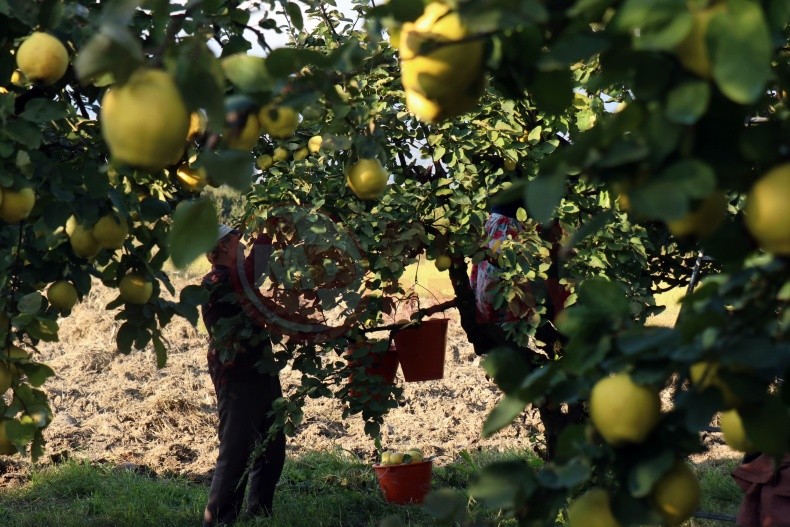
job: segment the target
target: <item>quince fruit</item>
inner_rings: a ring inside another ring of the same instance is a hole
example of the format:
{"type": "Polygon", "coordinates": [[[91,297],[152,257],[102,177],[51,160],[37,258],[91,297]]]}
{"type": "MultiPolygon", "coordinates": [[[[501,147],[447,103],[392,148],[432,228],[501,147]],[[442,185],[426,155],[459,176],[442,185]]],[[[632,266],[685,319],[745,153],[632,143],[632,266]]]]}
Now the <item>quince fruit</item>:
{"type": "Polygon", "coordinates": [[[0,218],[8,223],[17,223],[29,216],[35,204],[35,194],[32,188],[26,187],[17,191],[9,188],[4,188],[0,189],[0,218]]]}
{"type": "Polygon", "coordinates": [[[298,126],[299,120],[298,112],[289,107],[270,104],[262,107],[258,114],[258,118],[265,133],[276,138],[286,138],[292,136],[298,126]]]}
{"type": "Polygon", "coordinates": [[[67,49],[59,39],[45,32],[34,32],[21,44],[16,54],[17,66],[29,81],[33,83],[40,83],[46,85],[52,85],[62,78],[68,68],[69,60],[67,49]]]}
{"type": "Polygon", "coordinates": [[[125,302],[135,304],[146,304],[152,295],[153,287],[152,282],[140,273],[133,272],[124,276],[119,283],[119,292],[121,297],[125,302]]]}
{"type": "Polygon", "coordinates": [[[372,200],[378,198],[387,186],[388,176],[387,172],[377,159],[369,158],[364,158],[357,161],[349,170],[347,174],[347,183],[356,196],[364,200],[372,200]]]}
{"type": "Polygon", "coordinates": [[[651,388],[635,384],[627,373],[620,373],[599,380],[592,389],[590,399],[590,415],[592,423],[606,442],[616,447],[643,442],[659,422],[661,414],[661,405],[658,392],[651,388]]]}
{"type": "Polygon", "coordinates": [[[129,165],[155,171],[160,170],[178,160],[182,156],[190,122],[190,117],[179,91],[171,75],[163,70],[139,68],[123,86],[109,89],[102,100],[100,120],[104,137],[114,158],[129,165]]]}
{"type": "Polygon", "coordinates": [[[100,218],[90,231],[92,235],[102,248],[114,249],[118,249],[122,247],[129,233],[128,224],[122,219],[117,217],[115,214],[109,213],[100,218]]]}
{"type": "Polygon", "coordinates": [[[790,162],[772,169],[755,183],[748,194],[744,214],[747,229],[763,249],[769,252],[780,255],[790,255],[790,199],[790,162]]]}
{"type": "Polygon", "coordinates": [[[47,290],[47,298],[52,306],[61,311],[70,311],[79,300],[76,288],[69,282],[64,280],[60,280],[53,283],[47,290]]]}

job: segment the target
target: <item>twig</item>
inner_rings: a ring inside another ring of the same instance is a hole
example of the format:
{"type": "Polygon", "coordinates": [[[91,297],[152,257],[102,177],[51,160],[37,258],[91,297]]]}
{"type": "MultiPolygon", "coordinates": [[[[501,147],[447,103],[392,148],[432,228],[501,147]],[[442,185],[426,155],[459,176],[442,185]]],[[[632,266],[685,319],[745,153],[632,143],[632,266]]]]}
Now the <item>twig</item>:
{"type": "Polygon", "coordinates": [[[333,40],[336,42],[339,42],[340,36],[337,32],[334,26],[331,22],[326,11],[323,1],[318,3],[323,19],[330,29],[333,36],[333,40]]]}
{"type": "Polygon", "coordinates": [[[692,516],[697,518],[708,519],[727,522],[736,523],[736,517],[729,515],[697,510],[692,516]]]}
{"type": "Polygon", "coordinates": [[[78,108],[82,117],[86,119],[90,119],[90,117],[83,102],[81,94],[78,87],[74,86],[72,91],[70,93],[71,97],[74,101],[78,108]]]}

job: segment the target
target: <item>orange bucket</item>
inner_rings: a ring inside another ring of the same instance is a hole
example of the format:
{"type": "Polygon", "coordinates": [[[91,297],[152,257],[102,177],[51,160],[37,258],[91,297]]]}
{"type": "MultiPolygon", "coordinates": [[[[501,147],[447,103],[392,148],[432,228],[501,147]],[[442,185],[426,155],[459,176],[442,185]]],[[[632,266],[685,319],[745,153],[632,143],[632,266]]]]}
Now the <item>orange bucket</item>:
{"type": "Polygon", "coordinates": [[[399,504],[421,504],[431,488],[432,466],[432,460],[426,460],[420,462],[397,465],[374,465],[373,467],[385,498],[389,502],[399,504]]]}
{"type": "Polygon", "coordinates": [[[424,321],[418,327],[401,330],[397,332],[394,337],[396,349],[405,380],[409,382],[443,379],[448,323],[448,319],[429,319],[424,321]]]}

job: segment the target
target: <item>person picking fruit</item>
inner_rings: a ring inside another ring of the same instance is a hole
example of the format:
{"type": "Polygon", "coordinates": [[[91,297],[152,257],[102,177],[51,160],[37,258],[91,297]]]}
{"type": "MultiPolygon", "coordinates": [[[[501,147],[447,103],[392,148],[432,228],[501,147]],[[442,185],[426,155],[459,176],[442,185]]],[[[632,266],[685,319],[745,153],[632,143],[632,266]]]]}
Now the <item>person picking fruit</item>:
{"type": "MultiPolygon", "coordinates": [[[[266,351],[271,349],[271,342],[265,329],[258,326],[249,340],[242,340],[236,337],[244,326],[253,323],[245,314],[240,304],[233,300],[231,279],[241,235],[240,231],[220,224],[215,248],[206,257],[212,265],[211,271],[203,278],[203,284],[210,292],[209,300],[202,306],[202,317],[209,334],[208,369],[217,394],[219,452],[203,520],[204,527],[233,524],[240,515],[248,478],[247,513],[253,516],[271,516],[275,487],[281,475],[285,458],[285,434],[280,430],[268,443],[264,453],[255,460],[247,478],[245,474],[248,460],[261,438],[267,438],[275,418],[270,415],[274,401],[283,395],[279,377],[265,369],[263,360],[266,351]]],[[[260,235],[254,243],[264,247],[271,241],[260,235]]]]}

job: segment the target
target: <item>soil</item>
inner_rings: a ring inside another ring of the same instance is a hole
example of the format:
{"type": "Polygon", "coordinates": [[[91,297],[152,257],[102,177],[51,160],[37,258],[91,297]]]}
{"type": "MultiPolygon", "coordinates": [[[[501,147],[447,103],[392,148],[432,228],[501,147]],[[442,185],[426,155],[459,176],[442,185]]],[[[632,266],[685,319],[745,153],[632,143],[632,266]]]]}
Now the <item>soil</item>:
{"type": "MultiPolygon", "coordinates": [[[[103,307],[116,296],[115,292],[95,283],[92,292],[76,307],[70,317],[61,319],[60,342],[41,345],[37,360],[48,363],[57,374],[45,383],[55,417],[45,432],[46,454],[38,463],[49,464],[72,458],[123,465],[158,474],[177,474],[201,481],[209,479],[217,455],[216,400],[205,364],[207,338],[204,331],[177,317],[164,331],[169,347],[167,366],[157,370],[153,349],[122,355],[115,351],[115,335],[120,324],[103,307]]],[[[399,370],[396,381],[404,387],[404,404],[387,415],[382,431],[382,444],[388,448],[418,447],[441,464],[452,461],[464,450],[486,449],[505,450],[533,448],[541,439],[541,428],[535,409],[529,409],[512,425],[490,438],[481,438],[483,421],[502,395],[494,384],[488,380],[453,312],[447,312],[450,319],[444,379],[406,384],[399,370]]],[[[305,418],[295,437],[288,439],[289,456],[316,450],[344,449],[367,461],[374,460],[375,447],[372,440],[364,434],[362,418],[355,416],[344,420],[339,399],[310,399],[305,409],[305,418]]],[[[26,481],[30,466],[28,460],[0,457],[0,487],[26,481]]],[[[714,449],[703,457],[738,457],[713,434],[706,439],[714,449]]],[[[286,370],[280,375],[286,393],[299,382],[298,372],[286,370]]],[[[177,290],[191,282],[177,276],[174,281],[177,290]]]]}

